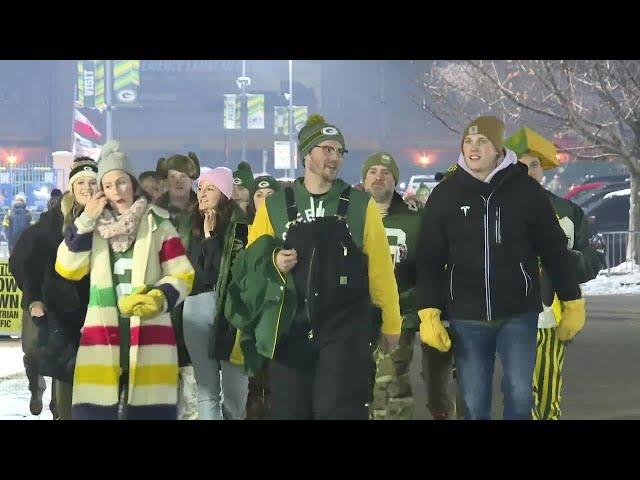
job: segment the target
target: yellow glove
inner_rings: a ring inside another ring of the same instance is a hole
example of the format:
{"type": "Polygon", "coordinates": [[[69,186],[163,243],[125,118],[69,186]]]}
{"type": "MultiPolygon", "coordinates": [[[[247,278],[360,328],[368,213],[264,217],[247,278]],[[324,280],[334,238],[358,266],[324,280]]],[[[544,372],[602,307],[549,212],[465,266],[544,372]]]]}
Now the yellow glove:
{"type": "MultiPolygon", "coordinates": [[[[164,305],[165,298],[163,292],[158,289],[153,289],[145,293],[133,293],[129,295],[121,297],[118,302],[119,309],[122,314],[128,316],[138,316],[142,319],[152,318],[162,312],[164,305]]],[[[146,287],[140,291],[142,292],[146,291],[146,287]]]]}
{"type": "Polygon", "coordinates": [[[440,319],[441,311],[438,309],[432,308],[428,308],[419,311],[418,314],[421,322],[420,325],[420,337],[422,342],[442,352],[447,352],[451,347],[451,341],[447,332],[440,319]]]}
{"type": "Polygon", "coordinates": [[[561,302],[562,312],[561,320],[556,330],[559,341],[568,341],[574,338],[577,333],[584,327],[586,318],[585,315],[585,303],[583,298],[569,301],[561,302]]]}

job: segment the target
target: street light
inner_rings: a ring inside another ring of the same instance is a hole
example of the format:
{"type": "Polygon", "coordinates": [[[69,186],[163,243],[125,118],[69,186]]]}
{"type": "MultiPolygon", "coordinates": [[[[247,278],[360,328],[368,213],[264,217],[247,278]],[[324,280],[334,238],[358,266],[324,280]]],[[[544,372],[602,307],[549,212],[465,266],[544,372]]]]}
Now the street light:
{"type": "MultiPolygon", "coordinates": [[[[295,156],[294,147],[294,136],[293,132],[294,126],[293,101],[293,60],[288,60],[289,68],[289,90],[287,99],[289,103],[289,140],[290,162],[290,178],[295,178],[295,173],[294,154],[295,156]]],[[[287,96],[285,94],[285,99],[287,96]]]]}
{"type": "Polygon", "coordinates": [[[8,156],[7,159],[8,164],[13,165],[17,162],[17,158],[16,155],[12,154],[8,156]]]}

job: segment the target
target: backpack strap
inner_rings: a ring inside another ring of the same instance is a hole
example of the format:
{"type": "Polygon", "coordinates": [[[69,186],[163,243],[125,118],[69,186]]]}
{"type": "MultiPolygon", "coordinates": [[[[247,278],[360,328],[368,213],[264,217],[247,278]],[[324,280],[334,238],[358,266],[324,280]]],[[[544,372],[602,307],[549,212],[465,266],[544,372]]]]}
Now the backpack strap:
{"type": "Polygon", "coordinates": [[[288,220],[291,224],[297,222],[298,214],[298,210],[295,201],[295,197],[294,192],[292,187],[288,186],[285,189],[285,193],[286,207],[288,220]]]}
{"type": "Polygon", "coordinates": [[[337,205],[336,215],[338,218],[343,220],[346,219],[346,216],[349,205],[350,200],[351,186],[348,186],[341,194],[338,201],[338,207],[337,205]]]}

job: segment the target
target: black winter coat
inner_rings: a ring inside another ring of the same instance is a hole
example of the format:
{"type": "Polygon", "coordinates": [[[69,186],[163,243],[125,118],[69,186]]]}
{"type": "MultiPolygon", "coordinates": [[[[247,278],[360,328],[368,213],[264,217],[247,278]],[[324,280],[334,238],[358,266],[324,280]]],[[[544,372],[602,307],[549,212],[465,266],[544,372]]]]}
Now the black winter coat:
{"type": "Polygon", "coordinates": [[[89,294],[89,276],[77,282],[67,280],[58,275],[55,269],[55,264],[58,246],[63,239],[63,214],[59,206],[42,214],[37,224],[29,227],[24,231],[20,241],[15,247],[9,259],[10,267],[16,281],[23,294],[23,308],[27,308],[33,301],[42,301],[45,305],[48,312],[55,312],[72,340],[79,341],[81,328],[84,322],[88,304],[89,294]]]}
{"type": "Polygon", "coordinates": [[[527,312],[542,312],[538,256],[549,275],[560,300],[572,300],[581,297],[576,279],[575,268],[571,268],[565,235],[559,224],[547,194],[537,182],[528,176],[526,166],[518,163],[509,166],[496,174],[489,183],[481,182],[459,167],[450,178],[440,183],[431,194],[423,212],[417,255],[417,309],[437,308],[446,312],[450,318],[456,319],[492,321],[527,312]]]}

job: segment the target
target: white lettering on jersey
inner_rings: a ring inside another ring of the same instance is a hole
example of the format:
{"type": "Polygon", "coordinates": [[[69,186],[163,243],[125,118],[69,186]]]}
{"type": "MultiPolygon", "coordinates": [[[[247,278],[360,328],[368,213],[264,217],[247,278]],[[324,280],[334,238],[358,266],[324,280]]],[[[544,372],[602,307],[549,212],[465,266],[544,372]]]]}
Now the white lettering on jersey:
{"type": "Polygon", "coordinates": [[[385,227],[385,230],[390,248],[391,256],[394,264],[398,264],[405,258],[407,253],[406,240],[406,234],[403,230],[396,228],[389,228],[385,227]]]}

